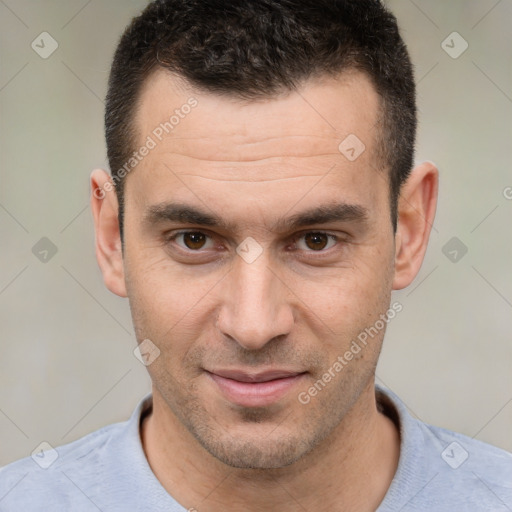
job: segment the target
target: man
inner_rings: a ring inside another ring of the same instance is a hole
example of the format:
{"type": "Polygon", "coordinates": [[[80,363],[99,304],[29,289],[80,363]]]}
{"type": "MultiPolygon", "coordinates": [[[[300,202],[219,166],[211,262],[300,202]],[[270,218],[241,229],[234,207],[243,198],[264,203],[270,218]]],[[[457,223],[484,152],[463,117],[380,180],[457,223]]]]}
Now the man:
{"type": "Polygon", "coordinates": [[[435,213],[438,171],[430,161],[413,167],[416,118],[414,81],[410,62],[393,16],[376,0],[235,0],[169,0],[153,2],[126,29],[114,57],[106,105],[106,136],[111,175],[96,169],[91,178],[97,257],[108,289],[129,300],[141,355],[153,380],[153,392],[141,402],[128,422],[109,426],[59,449],[56,461],[43,469],[30,458],[8,465],[0,474],[0,510],[82,510],[313,511],[395,511],[512,510],[512,456],[502,450],[413,419],[395,394],[375,386],[375,370],[387,323],[402,309],[400,303],[391,303],[391,291],[407,287],[419,272],[435,213]]]}

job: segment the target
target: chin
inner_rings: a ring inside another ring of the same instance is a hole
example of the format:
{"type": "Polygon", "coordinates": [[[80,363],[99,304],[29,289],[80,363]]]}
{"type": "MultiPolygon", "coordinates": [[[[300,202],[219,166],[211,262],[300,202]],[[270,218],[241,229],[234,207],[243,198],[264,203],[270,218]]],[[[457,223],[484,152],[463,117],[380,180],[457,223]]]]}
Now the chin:
{"type": "Polygon", "coordinates": [[[283,468],[291,465],[296,462],[304,456],[305,452],[300,449],[300,444],[295,441],[286,443],[279,441],[262,446],[261,443],[251,442],[242,442],[235,445],[231,442],[207,446],[203,445],[211,454],[223,463],[230,467],[242,469],[258,469],[262,470],[283,468]]]}
{"type": "Polygon", "coordinates": [[[305,428],[291,428],[283,423],[272,426],[255,423],[242,425],[242,428],[225,429],[217,425],[210,424],[207,428],[191,429],[191,432],[198,442],[214,457],[226,465],[234,468],[245,469],[259,469],[263,470],[283,468],[291,465],[300,460],[317,446],[325,436],[326,432],[319,432],[305,428]]]}

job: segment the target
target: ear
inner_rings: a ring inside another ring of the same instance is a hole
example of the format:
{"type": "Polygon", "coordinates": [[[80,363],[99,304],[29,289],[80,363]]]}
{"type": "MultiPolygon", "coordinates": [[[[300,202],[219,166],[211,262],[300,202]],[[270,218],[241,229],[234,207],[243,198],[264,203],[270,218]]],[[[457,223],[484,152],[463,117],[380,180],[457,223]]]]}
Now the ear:
{"type": "Polygon", "coordinates": [[[110,291],[122,297],[127,297],[125,282],[123,256],[118,217],[118,203],[115,188],[109,175],[103,169],[95,169],[90,176],[92,194],[91,199],[91,207],[93,215],[95,228],[95,247],[97,260],[102,273],[105,284],[110,291]]]}
{"type": "Polygon", "coordinates": [[[411,283],[419,271],[425,254],[436,210],[438,187],[438,170],[432,162],[424,162],[413,169],[407,181],[403,184],[398,203],[398,223],[395,238],[395,272],[393,284],[393,290],[403,289],[411,283]]]}

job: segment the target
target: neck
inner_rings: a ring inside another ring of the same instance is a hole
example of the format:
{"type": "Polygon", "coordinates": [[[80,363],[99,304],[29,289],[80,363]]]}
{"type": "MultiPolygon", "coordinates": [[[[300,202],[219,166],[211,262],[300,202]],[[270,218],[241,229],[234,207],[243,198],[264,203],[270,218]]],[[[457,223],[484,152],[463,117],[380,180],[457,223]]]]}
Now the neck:
{"type": "Polygon", "coordinates": [[[378,411],[375,399],[373,379],[343,420],[325,440],[294,464],[283,468],[263,470],[233,468],[222,463],[203,448],[173,414],[157,390],[153,388],[153,411],[143,421],[141,431],[142,443],[149,463],[155,475],[165,489],[186,508],[207,512],[242,509],[251,512],[279,509],[283,512],[316,509],[321,498],[322,508],[330,510],[374,511],[384,497],[395,473],[398,463],[400,441],[398,432],[392,421],[378,411]]]}

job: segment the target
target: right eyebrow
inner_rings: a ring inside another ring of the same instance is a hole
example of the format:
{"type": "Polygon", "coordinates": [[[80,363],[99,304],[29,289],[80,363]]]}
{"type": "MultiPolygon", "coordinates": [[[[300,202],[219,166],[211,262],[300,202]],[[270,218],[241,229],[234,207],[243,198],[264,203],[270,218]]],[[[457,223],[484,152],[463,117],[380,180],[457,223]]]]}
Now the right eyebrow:
{"type": "Polygon", "coordinates": [[[158,223],[163,221],[176,222],[187,224],[194,224],[213,227],[221,227],[227,230],[234,228],[232,224],[226,222],[221,218],[198,208],[186,204],[178,203],[163,203],[150,206],[144,216],[144,221],[150,224],[158,223]]]}

